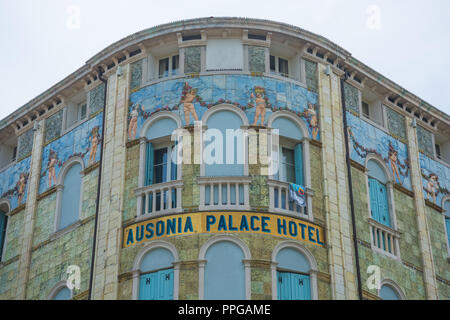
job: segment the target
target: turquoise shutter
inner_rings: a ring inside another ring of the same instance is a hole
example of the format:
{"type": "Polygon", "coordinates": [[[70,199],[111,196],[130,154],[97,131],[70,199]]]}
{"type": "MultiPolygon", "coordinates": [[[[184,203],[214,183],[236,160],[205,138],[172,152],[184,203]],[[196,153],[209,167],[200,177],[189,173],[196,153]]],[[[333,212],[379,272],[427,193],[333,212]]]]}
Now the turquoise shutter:
{"type": "Polygon", "coordinates": [[[297,274],[292,273],[291,276],[292,299],[293,300],[310,300],[310,281],[309,276],[305,275],[297,274]]]}
{"type": "Polygon", "coordinates": [[[171,179],[172,181],[177,180],[177,160],[178,146],[176,141],[175,144],[173,148],[172,147],[171,155],[172,153],[171,159],[169,159],[167,160],[172,162],[170,164],[171,166],[171,179]],[[172,160],[173,158],[173,162],[172,160]]]}
{"type": "Polygon", "coordinates": [[[0,212],[0,260],[1,262],[5,237],[6,231],[7,219],[6,215],[2,212],[0,212]]]}
{"type": "Polygon", "coordinates": [[[173,269],[167,269],[169,270],[165,270],[158,272],[160,273],[159,277],[160,281],[159,296],[159,300],[173,300],[173,269]]]}
{"type": "Polygon", "coordinates": [[[147,144],[146,153],[146,168],[145,185],[149,185],[153,184],[153,176],[154,156],[154,149],[152,143],[148,142],[147,144]]]}
{"type": "Polygon", "coordinates": [[[295,164],[295,168],[296,184],[300,185],[304,185],[303,161],[303,153],[302,144],[300,143],[295,146],[294,152],[295,164]]]}
{"type": "Polygon", "coordinates": [[[450,218],[446,218],[445,221],[446,221],[447,237],[448,243],[450,247],[450,218]]]}
{"type": "Polygon", "coordinates": [[[374,179],[369,178],[369,191],[370,201],[371,215],[374,220],[378,221],[380,220],[379,215],[378,194],[377,190],[378,188],[378,182],[374,179]]]}
{"type": "Polygon", "coordinates": [[[378,182],[378,188],[379,192],[378,197],[379,204],[380,218],[380,223],[381,223],[389,227],[391,226],[389,211],[388,199],[387,194],[387,190],[386,186],[378,182]]]}
{"type": "Polygon", "coordinates": [[[278,299],[281,300],[291,300],[291,278],[289,273],[283,272],[277,272],[278,284],[278,299]]]}
{"type": "Polygon", "coordinates": [[[156,298],[156,291],[158,286],[157,281],[158,280],[155,273],[151,273],[149,274],[141,275],[140,280],[139,296],[139,300],[155,300],[156,298]]]}

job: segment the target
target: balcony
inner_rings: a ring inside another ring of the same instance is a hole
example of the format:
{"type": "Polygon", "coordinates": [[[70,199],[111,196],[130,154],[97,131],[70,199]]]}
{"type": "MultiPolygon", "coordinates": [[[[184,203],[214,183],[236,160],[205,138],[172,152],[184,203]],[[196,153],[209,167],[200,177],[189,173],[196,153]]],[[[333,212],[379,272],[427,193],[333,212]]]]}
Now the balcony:
{"type": "Polygon", "coordinates": [[[178,180],[151,185],[136,189],[135,193],[138,199],[138,219],[141,216],[147,217],[149,215],[163,215],[182,212],[181,201],[181,192],[184,181],[178,180]]]}
{"type": "Polygon", "coordinates": [[[371,236],[371,244],[373,249],[394,258],[398,258],[400,253],[399,248],[399,242],[400,234],[399,232],[379,223],[373,219],[369,219],[370,232],[371,236]]]}
{"type": "Polygon", "coordinates": [[[284,182],[276,180],[268,180],[269,192],[269,209],[271,212],[289,215],[292,216],[300,217],[305,219],[312,220],[311,208],[313,192],[307,188],[306,191],[306,207],[300,207],[294,202],[289,202],[289,183],[284,182]]]}
{"type": "Polygon", "coordinates": [[[244,176],[233,176],[231,177],[199,177],[197,181],[200,187],[200,197],[199,210],[205,211],[210,210],[250,210],[249,197],[249,186],[252,178],[244,176]]]}

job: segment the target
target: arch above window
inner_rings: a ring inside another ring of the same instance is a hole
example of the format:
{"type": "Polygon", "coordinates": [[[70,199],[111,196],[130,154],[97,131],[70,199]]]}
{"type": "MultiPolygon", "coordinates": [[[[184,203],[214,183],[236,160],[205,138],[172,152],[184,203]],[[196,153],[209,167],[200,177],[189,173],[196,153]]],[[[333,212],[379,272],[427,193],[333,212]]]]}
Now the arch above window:
{"type": "Polygon", "coordinates": [[[268,126],[272,128],[279,129],[279,135],[285,137],[292,139],[298,140],[302,140],[304,138],[309,138],[309,134],[305,124],[298,117],[287,111],[278,111],[273,113],[268,120],[268,126]]]}
{"type": "Polygon", "coordinates": [[[73,295],[73,292],[67,286],[66,281],[60,281],[52,288],[49,295],[48,296],[48,300],[71,300],[73,295]]]}
{"type": "Polygon", "coordinates": [[[306,257],[298,250],[291,247],[285,247],[279,251],[276,257],[276,261],[278,262],[278,268],[287,269],[303,273],[308,273],[311,269],[308,261],[306,257]]]}
{"type": "Polygon", "coordinates": [[[139,137],[145,137],[149,140],[156,139],[161,137],[170,136],[174,130],[181,127],[181,121],[180,117],[176,114],[172,112],[166,111],[160,111],[152,116],[144,122],[139,137]]]}
{"type": "Polygon", "coordinates": [[[405,300],[406,298],[403,292],[399,286],[393,281],[388,279],[386,279],[381,282],[381,286],[379,290],[378,291],[378,296],[383,300],[405,300]]]}
{"type": "Polygon", "coordinates": [[[381,157],[377,155],[373,154],[369,154],[366,158],[366,160],[365,167],[366,167],[368,171],[368,175],[376,179],[385,184],[389,182],[393,181],[390,169],[388,167],[381,157]]]}
{"type": "Polygon", "coordinates": [[[202,119],[203,124],[207,124],[208,119],[214,114],[217,112],[224,111],[229,111],[235,114],[240,118],[242,123],[245,127],[249,125],[247,116],[246,115],[241,109],[229,104],[221,104],[207,110],[205,112],[203,115],[201,121],[202,119]]]}

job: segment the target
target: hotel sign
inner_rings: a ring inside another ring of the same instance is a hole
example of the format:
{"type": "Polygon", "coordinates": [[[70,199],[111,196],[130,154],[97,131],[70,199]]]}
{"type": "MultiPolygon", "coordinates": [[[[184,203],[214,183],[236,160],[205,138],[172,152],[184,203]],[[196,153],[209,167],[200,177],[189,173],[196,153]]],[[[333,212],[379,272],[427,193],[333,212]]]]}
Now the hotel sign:
{"type": "Polygon", "coordinates": [[[124,228],[123,233],[123,247],[125,248],[150,241],[167,237],[181,235],[187,235],[203,233],[238,233],[261,234],[273,235],[307,242],[321,247],[325,247],[324,232],[323,228],[314,224],[296,218],[272,214],[268,214],[247,212],[198,212],[196,213],[190,213],[166,216],[147,220],[130,225],[124,228]]]}

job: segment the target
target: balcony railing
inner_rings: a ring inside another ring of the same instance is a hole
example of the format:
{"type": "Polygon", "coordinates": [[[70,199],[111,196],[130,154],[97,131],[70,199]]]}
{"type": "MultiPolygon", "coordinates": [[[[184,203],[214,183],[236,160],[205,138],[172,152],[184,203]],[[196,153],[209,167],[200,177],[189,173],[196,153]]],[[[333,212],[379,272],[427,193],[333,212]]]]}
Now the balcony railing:
{"type": "Polygon", "coordinates": [[[143,215],[151,214],[160,215],[182,212],[181,201],[181,192],[183,184],[182,180],[176,180],[147,186],[140,188],[135,191],[138,199],[138,214],[143,215]]]}
{"type": "Polygon", "coordinates": [[[269,192],[269,210],[273,212],[291,215],[299,216],[307,219],[311,219],[309,211],[307,207],[310,202],[308,198],[312,196],[312,193],[307,191],[306,194],[306,207],[299,206],[294,202],[289,201],[289,183],[284,182],[275,180],[268,180],[269,192]]]}
{"type": "Polygon", "coordinates": [[[372,248],[385,254],[390,255],[394,257],[399,257],[399,242],[400,234],[399,232],[381,224],[373,219],[369,219],[370,230],[371,236],[371,240],[372,248]]]}
{"type": "Polygon", "coordinates": [[[251,177],[240,177],[235,176],[231,177],[198,177],[198,183],[200,187],[200,197],[199,210],[250,210],[249,199],[249,186],[251,181],[251,177]]]}

